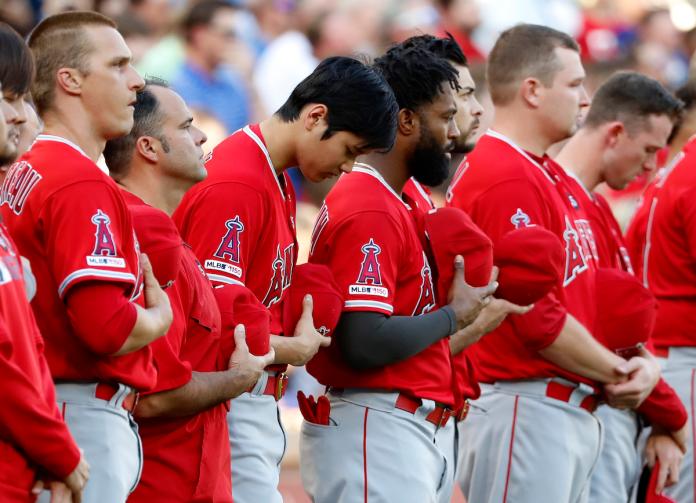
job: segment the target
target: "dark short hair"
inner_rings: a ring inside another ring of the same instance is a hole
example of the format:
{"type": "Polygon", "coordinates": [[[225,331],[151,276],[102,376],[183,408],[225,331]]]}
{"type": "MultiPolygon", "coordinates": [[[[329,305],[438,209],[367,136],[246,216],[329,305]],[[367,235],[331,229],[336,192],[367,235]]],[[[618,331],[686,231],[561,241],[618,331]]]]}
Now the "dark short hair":
{"type": "Polygon", "coordinates": [[[636,72],[619,72],[610,77],[596,92],[585,121],[586,127],[594,128],[608,122],[622,121],[631,135],[639,128],[643,126],[650,115],[664,115],[674,121],[679,117],[683,106],[681,102],[671,94],[656,80],[636,72]]]}
{"type": "Polygon", "coordinates": [[[415,47],[420,47],[432,53],[441,58],[462,66],[468,66],[468,61],[461,48],[452,35],[448,31],[445,37],[441,38],[426,34],[411,37],[402,43],[404,48],[415,47]]]}
{"type": "Polygon", "coordinates": [[[557,73],[561,68],[554,50],[558,48],[564,48],[579,52],[579,48],[574,39],[565,33],[542,25],[526,24],[519,24],[503,32],[497,40],[489,56],[487,68],[487,80],[492,100],[495,105],[504,105],[512,101],[516,93],[517,87],[524,79],[532,77],[537,79],[545,86],[550,87],[557,73]]]}
{"type": "Polygon", "coordinates": [[[384,76],[394,92],[400,109],[408,109],[416,111],[422,106],[432,103],[444,90],[446,85],[455,90],[459,90],[458,73],[448,61],[420,47],[401,43],[392,47],[382,56],[376,59],[374,65],[384,76]]]}
{"type": "Polygon", "coordinates": [[[335,132],[344,131],[352,133],[364,140],[364,148],[387,151],[393,146],[396,136],[398,108],[394,94],[382,75],[368,65],[356,59],[347,57],[332,57],[323,60],[311,74],[295,87],[287,100],[275,114],[282,120],[288,122],[296,120],[305,106],[309,104],[324,104],[328,109],[328,127],[322,139],[330,138],[335,132]]]}
{"type": "Polygon", "coordinates": [[[192,31],[198,27],[206,27],[210,25],[218,11],[225,9],[236,10],[237,8],[228,1],[224,0],[203,0],[193,4],[183,17],[181,24],[181,28],[184,38],[188,41],[190,41],[192,31]]]}
{"type": "Polygon", "coordinates": [[[696,80],[689,80],[688,82],[678,89],[675,93],[676,98],[680,100],[683,104],[683,110],[682,112],[675,122],[667,142],[669,145],[676,138],[684,124],[685,116],[693,111],[696,107],[696,80]]]}
{"type": "Polygon", "coordinates": [[[30,50],[20,35],[11,27],[7,23],[0,22],[0,55],[0,81],[4,92],[8,91],[18,96],[24,95],[29,91],[34,75],[34,62],[30,50]]]}
{"type": "Polygon", "coordinates": [[[168,83],[163,80],[149,77],[145,80],[146,84],[144,88],[137,92],[137,97],[134,109],[134,121],[132,129],[128,135],[107,141],[103,154],[111,176],[118,181],[127,176],[137,140],[143,136],[152,136],[162,141],[165,152],[169,148],[161,133],[161,127],[164,118],[159,108],[159,101],[151,89],[153,86],[169,88],[168,83]]]}

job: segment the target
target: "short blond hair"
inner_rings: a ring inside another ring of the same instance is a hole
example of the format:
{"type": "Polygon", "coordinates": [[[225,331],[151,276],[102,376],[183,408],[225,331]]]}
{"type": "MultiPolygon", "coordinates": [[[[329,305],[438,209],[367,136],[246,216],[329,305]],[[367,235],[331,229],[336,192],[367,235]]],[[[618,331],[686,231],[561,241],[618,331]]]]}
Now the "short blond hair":
{"type": "Polygon", "coordinates": [[[96,12],[88,11],[71,11],[47,17],[36,26],[29,36],[28,44],[34,56],[36,68],[36,75],[31,90],[33,99],[40,116],[52,106],[55,95],[55,86],[56,72],[62,67],[75,68],[86,75],[89,71],[88,58],[94,49],[85,29],[88,26],[107,26],[116,29],[116,23],[109,18],[96,12]]]}

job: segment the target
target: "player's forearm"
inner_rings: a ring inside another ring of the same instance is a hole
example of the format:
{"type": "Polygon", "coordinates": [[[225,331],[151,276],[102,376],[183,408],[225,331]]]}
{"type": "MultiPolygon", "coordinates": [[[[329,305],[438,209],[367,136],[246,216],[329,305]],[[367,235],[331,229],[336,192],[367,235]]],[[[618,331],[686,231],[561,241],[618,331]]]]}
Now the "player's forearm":
{"type": "Polygon", "coordinates": [[[559,336],[547,347],[539,351],[543,357],[564,369],[583,376],[607,384],[622,382],[622,378],[615,370],[624,360],[604,347],[589,333],[587,329],[572,316],[568,315],[559,336]]]}
{"type": "Polygon", "coordinates": [[[135,323],[130,333],[121,347],[113,356],[118,356],[130,353],[141,349],[160,337],[166,334],[171,322],[171,315],[168,319],[163,307],[154,307],[146,309],[135,304],[137,315],[135,323]]]}
{"type": "Polygon", "coordinates": [[[451,308],[445,308],[419,316],[395,316],[387,317],[381,314],[372,312],[358,312],[344,313],[336,329],[336,336],[343,356],[348,364],[357,369],[366,369],[379,367],[402,361],[419,353],[436,342],[453,333],[456,329],[456,320],[451,308]]]}
{"type": "Polygon", "coordinates": [[[135,414],[138,418],[169,417],[183,417],[199,413],[238,396],[249,389],[254,383],[249,373],[236,368],[225,371],[211,372],[193,372],[189,382],[178,388],[148,395],[139,400],[135,414]]]}
{"type": "Polygon", "coordinates": [[[288,337],[270,334],[270,344],[275,352],[274,364],[287,364],[298,359],[300,356],[300,349],[297,341],[292,337],[288,337]]]}

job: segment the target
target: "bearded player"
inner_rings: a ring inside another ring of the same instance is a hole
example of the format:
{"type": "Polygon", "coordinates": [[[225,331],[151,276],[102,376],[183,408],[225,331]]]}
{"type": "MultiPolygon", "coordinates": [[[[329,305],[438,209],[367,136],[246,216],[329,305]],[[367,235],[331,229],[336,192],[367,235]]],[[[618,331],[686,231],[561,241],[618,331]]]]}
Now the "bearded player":
{"type": "Polygon", "coordinates": [[[157,375],[148,345],[167,331],[172,315],[168,299],[153,276],[147,260],[140,257],[128,210],[115,183],[95,165],[107,139],[127,134],[132,126],[135,94],[144,82],[130,65],[130,52],[111,20],[93,12],[72,12],[45,18],[29,36],[29,46],[35,59],[37,74],[31,90],[46,131],[7,173],[2,189],[2,214],[21,254],[30,260],[39,287],[32,303],[46,346],[46,355],[56,387],[58,402],[71,432],[91,466],[91,480],[84,493],[84,501],[123,502],[136,485],[140,471],[140,442],[132,415],[138,392],[153,387],[157,375]]]}
{"type": "MultiPolygon", "coordinates": [[[[286,443],[277,405],[285,390],[287,364],[304,365],[320,348],[331,341],[310,326],[298,324],[294,334],[282,334],[281,305],[284,294],[290,284],[297,254],[294,193],[286,169],[297,165],[306,179],[316,182],[350,170],[356,155],[374,150],[389,150],[394,141],[397,106],[391,89],[375,70],[352,58],[337,57],[325,60],[295,88],[286,102],[272,117],[234,133],[214,149],[206,163],[209,178],[188,192],[173,217],[185,240],[191,244],[210,279],[217,286],[244,285],[273,313],[270,341],[275,351],[275,365],[269,367],[253,389],[235,400],[228,416],[232,457],[233,498],[240,502],[281,502],[277,489],[280,466],[286,443]]],[[[306,298],[304,307],[308,317],[312,308],[311,298],[306,298]]]]}
{"type": "Polygon", "coordinates": [[[301,468],[304,487],[315,502],[384,501],[449,501],[453,483],[453,425],[449,411],[454,404],[449,337],[459,330],[462,336],[493,293],[495,282],[480,288],[469,287],[463,279],[463,262],[459,256],[449,304],[437,310],[431,269],[411,216],[411,210],[402,197],[403,186],[411,176],[427,185],[441,184],[448,172],[449,152],[459,134],[454,118],[457,111],[454,94],[458,87],[456,70],[446,61],[418,47],[396,46],[375,61],[375,67],[383,74],[394,91],[400,107],[396,144],[389,153],[364,155],[349,174],[343,175],[328,195],[314,228],[310,262],[329,265],[344,296],[344,309],[331,347],[322,349],[307,368],[328,390],[327,395],[331,405],[329,424],[303,423],[301,443],[301,468]]]}
{"type": "Polygon", "coordinates": [[[616,384],[616,389],[608,388],[625,404],[639,404],[655,385],[660,375],[655,363],[639,356],[627,362],[596,342],[587,327],[594,327],[593,281],[595,267],[592,236],[588,229],[586,213],[567,199],[567,189],[545,152],[552,144],[570,136],[576,128],[582,108],[588,104],[577,44],[568,35],[543,26],[519,25],[504,32],[497,41],[488,61],[488,82],[495,108],[494,128],[486,133],[458,170],[449,190],[448,204],[465,210],[494,243],[512,229],[537,225],[554,232],[566,246],[566,269],[563,283],[525,315],[504,321],[501,326],[472,347],[483,395],[473,403],[467,419],[460,427],[458,478],[465,496],[471,501],[582,501],[587,498],[587,485],[600,445],[600,424],[593,414],[601,384],[616,384]]]}

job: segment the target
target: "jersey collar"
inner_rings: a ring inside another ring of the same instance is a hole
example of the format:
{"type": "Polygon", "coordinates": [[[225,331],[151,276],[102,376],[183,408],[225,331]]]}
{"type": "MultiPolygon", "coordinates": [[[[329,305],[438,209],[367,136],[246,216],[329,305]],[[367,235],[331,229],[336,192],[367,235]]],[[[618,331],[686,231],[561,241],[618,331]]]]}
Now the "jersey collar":
{"type": "Polygon", "coordinates": [[[371,176],[375,178],[402,204],[409,210],[411,209],[409,205],[400,197],[386,181],[379,172],[372,167],[367,164],[363,163],[355,162],[353,168],[353,172],[363,173],[371,176]]]}
{"type": "Polygon", "coordinates": [[[279,191],[284,201],[286,196],[284,191],[281,186],[275,169],[266,146],[259,136],[253,131],[249,125],[248,125],[243,128],[243,132],[249,136],[257,145],[264,155],[267,161],[267,164],[276,183],[279,191]]]}
{"type": "MultiPolygon", "coordinates": [[[[88,159],[93,162],[91,158],[76,144],[68,139],[55,135],[43,134],[39,134],[32,145],[32,146],[40,141],[50,141],[62,143],[69,146],[88,159]]],[[[101,155],[99,160],[95,164],[99,170],[103,172],[105,175],[110,176],[109,170],[104,161],[103,155],[101,155]]]]}
{"type": "Polygon", "coordinates": [[[527,160],[534,166],[540,170],[549,181],[555,185],[556,183],[554,179],[549,175],[547,171],[539,162],[534,159],[524,150],[511,139],[504,135],[489,128],[485,134],[505,143],[515,150],[527,160]]]}

